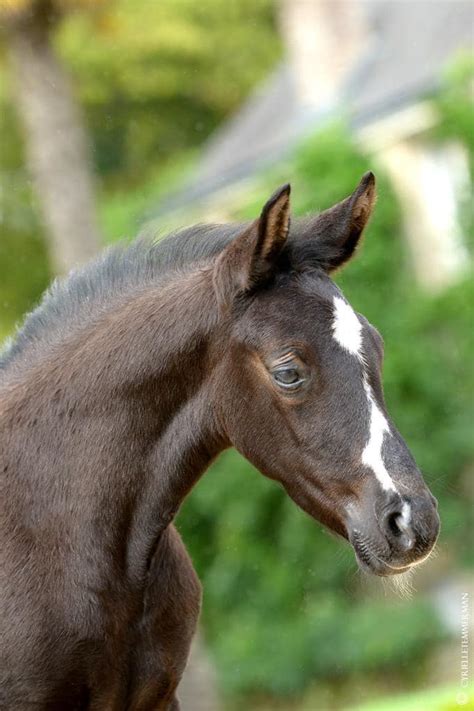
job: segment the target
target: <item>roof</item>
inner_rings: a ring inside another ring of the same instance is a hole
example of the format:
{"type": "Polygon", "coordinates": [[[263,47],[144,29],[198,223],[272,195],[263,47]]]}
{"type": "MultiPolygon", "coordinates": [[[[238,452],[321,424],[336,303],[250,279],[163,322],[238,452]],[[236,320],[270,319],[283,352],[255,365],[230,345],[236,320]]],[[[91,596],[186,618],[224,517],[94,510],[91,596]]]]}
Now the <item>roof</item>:
{"type": "MultiPolygon", "coordinates": [[[[366,6],[371,31],[366,49],[356,60],[341,91],[337,105],[332,107],[331,116],[342,111],[349,114],[354,128],[359,128],[375,122],[422,98],[438,84],[445,66],[456,51],[473,47],[474,5],[468,0],[412,0],[408,3],[397,0],[362,0],[366,6]]],[[[283,62],[270,77],[244,104],[236,114],[211,136],[189,181],[178,191],[167,196],[160,206],[160,212],[171,210],[201,198],[255,173],[262,167],[282,158],[299,139],[328,117],[328,111],[304,105],[298,97],[297,84],[289,64],[283,62]]]]}

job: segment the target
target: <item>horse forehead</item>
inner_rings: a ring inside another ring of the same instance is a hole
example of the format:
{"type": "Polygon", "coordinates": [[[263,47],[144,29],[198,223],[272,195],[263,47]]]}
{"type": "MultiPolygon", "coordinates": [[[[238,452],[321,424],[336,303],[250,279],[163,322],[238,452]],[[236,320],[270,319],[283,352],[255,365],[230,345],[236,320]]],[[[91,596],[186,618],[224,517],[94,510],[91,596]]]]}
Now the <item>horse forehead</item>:
{"type": "MultiPolygon", "coordinates": [[[[315,303],[325,307],[319,309],[321,318],[328,322],[331,328],[333,338],[347,351],[355,355],[360,355],[362,351],[362,341],[365,328],[368,324],[365,318],[357,314],[340,289],[327,275],[322,275],[309,286],[311,294],[319,300],[315,303]]],[[[308,284],[305,289],[308,294],[308,284]]]]}
{"type": "MultiPolygon", "coordinates": [[[[285,283],[283,288],[268,291],[255,301],[249,313],[250,318],[247,324],[251,331],[257,329],[259,336],[269,336],[274,326],[282,337],[285,332],[294,335],[295,328],[302,337],[307,339],[309,343],[317,341],[326,343],[333,351],[335,322],[338,326],[337,333],[340,338],[340,344],[344,343],[348,346],[355,340],[358,331],[361,340],[365,324],[365,319],[360,319],[339,288],[327,274],[302,274],[297,278],[285,283]],[[261,330],[262,322],[266,327],[261,330]]],[[[355,351],[354,345],[351,352],[355,351]]]]}

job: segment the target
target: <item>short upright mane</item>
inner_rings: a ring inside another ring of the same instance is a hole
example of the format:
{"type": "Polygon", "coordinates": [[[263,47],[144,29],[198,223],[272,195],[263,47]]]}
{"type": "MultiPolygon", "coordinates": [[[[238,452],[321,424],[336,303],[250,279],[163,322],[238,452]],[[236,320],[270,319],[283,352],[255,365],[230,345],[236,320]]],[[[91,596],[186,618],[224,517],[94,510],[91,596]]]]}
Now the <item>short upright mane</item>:
{"type": "MultiPolygon", "coordinates": [[[[92,322],[134,293],[163,282],[174,273],[211,259],[251,223],[240,223],[195,225],[172,233],[160,240],[147,237],[138,238],[133,243],[123,243],[109,248],[96,260],[70,273],[67,277],[56,280],[46,292],[37,308],[29,314],[17,332],[0,354],[0,377],[28,351],[40,351],[63,340],[69,335],[92,322]]],[[[331,259],[338,251],[331,243],[331,230],[328,231],[328,242],[324,230],[320,236],[315,229],[315,218],[294,220],[286,245],[281,253],[281,268],[298,271],[302,268],[327,269],[331,259]],[[312,235],[311,239],[307,238],[308,230],[312,235]]]]}
{"type": "Polygon", "coordinates": [[[116,302],[136,291],[163,282],[171,272],[182,269],[193,263],[208,259],[220,252],[242,229],[242,224],[221,225],[211,224],[193,226],[170,234],[160,241],[142,237],[129,244],[119,244],[108,249],[96,260],[72,272],[65,278],[56,280],[46,292],[37,308],[29,314],[17,332],[0,355],[0,375],[30,347],[57,342],[78,328],[82,327],[113,307],[116,302]]]}

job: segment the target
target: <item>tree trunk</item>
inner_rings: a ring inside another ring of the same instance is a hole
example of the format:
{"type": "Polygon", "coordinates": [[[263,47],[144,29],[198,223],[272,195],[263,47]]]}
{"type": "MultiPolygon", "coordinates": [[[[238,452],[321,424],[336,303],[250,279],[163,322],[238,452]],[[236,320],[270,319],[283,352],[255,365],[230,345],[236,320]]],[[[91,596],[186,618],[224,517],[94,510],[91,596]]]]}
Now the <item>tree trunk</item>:
{"type": "Polygon", "coordinates": [[[69,79],[54,51],[51,41],[51,26],[54,22],[41,5],[35,5],[32,10],[11,24],[7,35],[13,94],[20,120],[23,124],[27,162],[34,182],[46,231],[52,268],[58,274],[66,273],[74,266],[89,259],[97,253],[101,242],[96,213],[93,174],[91,169],[90,150],[83,125],[83,120],[75,99],[69,79]]]}

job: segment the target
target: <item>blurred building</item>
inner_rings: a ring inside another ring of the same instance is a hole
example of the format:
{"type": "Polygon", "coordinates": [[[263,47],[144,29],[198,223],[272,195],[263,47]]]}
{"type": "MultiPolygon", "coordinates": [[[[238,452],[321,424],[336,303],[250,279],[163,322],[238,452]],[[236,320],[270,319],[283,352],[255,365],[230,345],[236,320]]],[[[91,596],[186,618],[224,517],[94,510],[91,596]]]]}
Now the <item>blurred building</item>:
{"type": "Polygon", "coordinates": [[[470,188],[467,157],[461,145],[447,143],[441,147],[430,140],[430,132],[438,120],[428,97],[438,87],[447,63],[460,50],[473,48],[474,5],[466,0],[414,0],[407,2],[392,0],[281,0],[279,7],[280,26],[286,47],[286,59],[235,115],[211,137],[190,180],[160,206],[160,212],[173,211],[197,202],[209,206],[208,219],[225,217],[226,203],[251,187],[252,179],[260,170],[285,157],[300,140],[330,118],[347,117],[356,138],[389,173],[402,205],[407,238],[415,273],[422,287],[434,290],[450,282],[463,267],[466,257],[459,220],[460,197],[470,188]]]}

